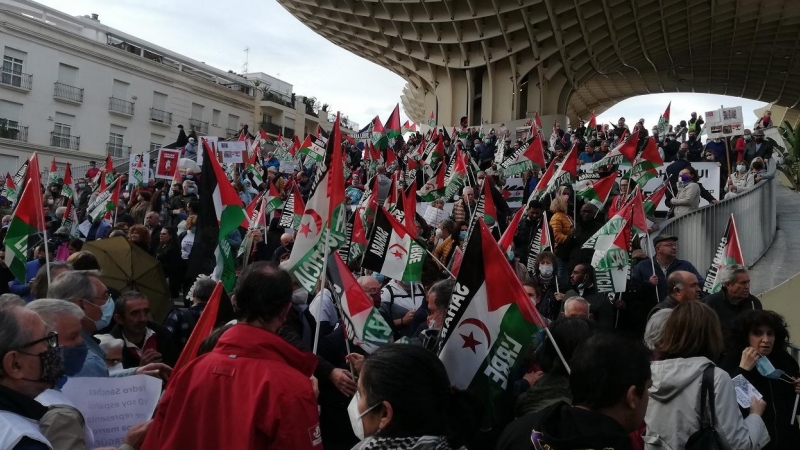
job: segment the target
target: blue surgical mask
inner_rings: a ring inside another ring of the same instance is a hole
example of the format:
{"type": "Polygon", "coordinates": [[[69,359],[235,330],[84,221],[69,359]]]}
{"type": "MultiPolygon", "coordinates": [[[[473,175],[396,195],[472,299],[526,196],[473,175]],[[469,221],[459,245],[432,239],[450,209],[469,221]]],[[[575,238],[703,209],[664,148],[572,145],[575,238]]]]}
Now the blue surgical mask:
{"type": "Polygon", "coordinates": [[[94,322],[96,327],[98,331],[107,327],[111,322],[114,312],[115,307],[114,302],[111,298],[108,298],[105,304],[99,307],[90,302],[86,302],[94,306],[100,308],[102,313],[101,318],[94,322]]]}
{"type": "Polygon", "coordinates": [[[192,180],[194,178],[193,174],[188,174],[184,177],[186,177],[186,179],[192,180]]]}
{"type": "Polygon", "coordinates": [[[466,239],[467,235],[467,231],[465,230],[461,230],[459,233],[459,238],[462,240],[466,239]]]}
{"type": "Polygon", "coordinates": [[[76,376],[82,369],[88,353],[89,348],[85,341],[79,345],[71,347],[62,347],[62,353],[64,361],[63,369],[65,374],[68,376],[76,376]]]}
{"type": "Polygon", "coordinates": [[[384,275],[376,272],[375,271],[372,275],[378,282],[383,283],[384,279],[385,279],[384,275]]]}
{"type": "Polygon", "coordinates": [[[756,363],[756,367],[759,373],[763,376],[773,379],[779,379],[784,373],[783,371],[775,368],[771,363],[766,356],[761,356],[756,363]]]}
{"type": "Polygon", "coordinates": [[[187,190],[188,194],[196,194],[196,189],[194,188],[188,188],[187,190]]]}

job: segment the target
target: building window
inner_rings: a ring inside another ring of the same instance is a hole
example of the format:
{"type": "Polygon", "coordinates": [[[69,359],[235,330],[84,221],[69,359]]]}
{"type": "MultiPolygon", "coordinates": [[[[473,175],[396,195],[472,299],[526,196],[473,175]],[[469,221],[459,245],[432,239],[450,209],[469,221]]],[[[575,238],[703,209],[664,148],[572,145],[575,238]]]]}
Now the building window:
{"type": "Polygon", "coordinates": [[[126,130],[126,128],[114,125],[111,125],[107,147],[107,153],[114,157],[124,157],[128,155],[127,149],[124,144],[124,137],[126,130]]]}
{"type": "Polygon", "coordinates": [[[212,125],[216,127],[219,127],[220,121],[221,111],[214,109],[212,112],[212,125]]]}
{"type": "Polygon", "coordinates": [[[150,140],[150,153],[154,152],[158,150],[162,147],[165,136],[151,133],[150,140]]]}
{"type": "Polygon", "coordinates": [[[19,126],[19,119],[21,115],[21,110],[23,105],[18,103],[0,100],[0,124],[7,126],[9,128],[15,128],[19,126]]]}
{"type": "Polygon", "coordinates": [[[7,55],[3,57],[2,78],[2,83],[17,87],[21,87],[22,83],[22,72],[23,60],[7,55]]]}

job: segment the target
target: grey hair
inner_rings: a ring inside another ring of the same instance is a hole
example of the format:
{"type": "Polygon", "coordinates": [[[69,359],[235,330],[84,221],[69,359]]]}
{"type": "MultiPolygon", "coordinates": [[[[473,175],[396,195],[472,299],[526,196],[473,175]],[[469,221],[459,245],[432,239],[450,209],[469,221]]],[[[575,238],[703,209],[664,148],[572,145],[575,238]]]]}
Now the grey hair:
{"type": "Polygon", "coordinates": [[[462,190],[462,195],[466,196],[467,192],[472,192],[474,195],[474,189],[470,186],[465,186],[462,190]]]}
{"type": "Polygon", "coordinates": [[[96,271],[69,271],[61,274],[52,281],[47,293],[47,297],[74,302],[79,299],[88,300],[93,300],[97,295],[94,286],[91,282],[91,278],[95,278],[99,279],[100,274],[96,271]]]}
{"type": "Polygon", "coordinates": [[[26,308],[37,313],[45,321],[49,327],[53,327],[59,316],[70,315],[79,320],[83,318],[85,314],[81,308],[75,304],[65,300],[46,298],[31,301],[26,308]]]}
{"type": "MultiPolygon", "coordinates": [[[[32,330],[28,327],[23,327],[20,323],[24,308],[16,306],[0,310],[0,362],[8,352],[19,349],[19,348],[32,340],[32,330]]],[[[0,379],[3,375],[2,368],[0,364],[0,379]]]]}
{"type": "Polygon", "coordinates": [[[18,295],[10,293],[7,293],[0,295],[0,311],[16,306],[24,307],[27,303],[18,295]]]}
{"type": "Polygon", "coordinates": [[[590,307],[590,305],[588,301],[582,297],[578,296],[574,296],[569,298],[564,301],[564,311],[566,311],[569,305],[569,303],[573,302],[577,302],[585,304],[587,308],[587,311],[590,307]]]}
{"type": "Polygon", "coordinates": [[[667,291],[669,296],[674,292],[675,288],[682,291],[685,281],[683,275],[678,271],[669,275],[667,279],[667,291]]]}
{"type": "Polygon", "coordinates": [[[734,282],[738,274],[748,274],[747,268],[741,265],[737,264],[732,265],[724,266],[718,271],[717,278],[719,280],[721,285],[724,286],[734,282]]]}
{"type": "Polygon", "coordinates": [[[107,352],[110,350],[117,348],[122,348],[125,342],[121,339],[115,338],[107,333],[102,335],[96,335],[95,337],[100,340],[99,345],[101,349],[107,352]]]}
{"type": "Polygon", "coordinates": [[[657,348],[663,336],[664,329],[668,318],[672,311],[672,309],[661,309],[653,314],[648,322],[647,322],[644,334],[644,343],[651,351],[657,348]]]}

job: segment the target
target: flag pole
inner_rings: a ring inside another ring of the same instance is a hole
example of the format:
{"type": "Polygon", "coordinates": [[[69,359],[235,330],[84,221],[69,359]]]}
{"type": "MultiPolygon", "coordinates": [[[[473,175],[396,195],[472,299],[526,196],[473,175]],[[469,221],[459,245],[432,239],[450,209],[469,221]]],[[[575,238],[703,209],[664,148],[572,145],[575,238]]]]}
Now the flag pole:
{"type": "Polygon", "coordinates": [[[571,374],[571,370],[569,364],[568,364],[551,332],[548,327],[545,327],[546,334],[552,343],[554,348],[556,351],[560,360],[564,366],[568,374],[571,374]]]}
{"type": "MultiPolygon", "coordinates": [[[[447,269],[446,265],[442,263],[439,259],[435,257],[427,247],[427,244],[422,241],[412,233],[406,228],[404,224],[402,224],[398,220],[397,225],[407,233],[412,236],[412,238],[421,248],[425,249],[426,253],[434,259],[444,270],[446,272],[454,279],[456,279],[456,277],[451,271],[447,269]]],[[[373,223],[373,232],[375,227],[373,223]]],[[[363,254],[362,259],[363,261],[363,254]]],[[[366,254],[366,252],[363,253],[366,254]]]]}
{"type": "Polygon", "coordinates": [[[46,268],[48,288],[49,289],[51,283],[50,268],[50,259],[47,238],[47,232],[46,228],[43,228],[43,243],[45,251],[46,263],[46,268]]]}
{"type": "MultiPolygon", "coordinates": [[[[324,246],[323,261],[323,265],[321,275],[321,281],[322,283],[319,291],[321,296],[320,301],[321,303],[324,299],[324,294],[326,277],[327,263],[329,251],[329,229],[330,228],[326,227],[325,232],[325,241],[324,246]]],[[[313,354],[317,355],[319,339],[320,329],[320,324],[318,320],[315,327],[315,333],[313,345],[313,354]]]]}
{"type": "MultiPolygon", "coordinates": [[[[342,323],[345,340],[346,352],[348,355],[352,352],[350,346],[349,338],[347,332],[347,321],[344,320],[345,316],[342,306],[341,300],[341,296],[337,296],[335,292],[332,291],[332,296],[336,296],[337,302],[337,306],[342,323]]],[[[356,373],[353,366],[352,362],[349,362],[350,371],[354,378],[356,377],[356,373]]],[[[323,272],[324,276],[327,277],[326,272],[323,272]]]]}

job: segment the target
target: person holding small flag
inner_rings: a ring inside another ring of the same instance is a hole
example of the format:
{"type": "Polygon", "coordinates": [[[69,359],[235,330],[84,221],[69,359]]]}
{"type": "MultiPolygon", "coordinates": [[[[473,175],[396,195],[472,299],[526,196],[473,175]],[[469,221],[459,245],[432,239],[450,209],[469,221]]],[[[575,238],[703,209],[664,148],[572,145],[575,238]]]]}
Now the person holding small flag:
{"type": "Polygon", "coordinates": [[[686,271],[696,276],[701,287],[703,285],[704,279],[690,262],[678,259],[677,254],[678,238],[670,235],[659,235],[653,239],[655,254],[652,259],[639,262],[633,269],[631,275],[631,280],[634,286],[647,291],[647,295],[657,295],[658,301],[664,300],[669,292],[667,288],[667,278],[676,271],[686,271]],[[645,282],[655,287],[655,291],[647,289],[645,282]],[[655,273],[652,271],[655,266],[655,273]]]}

